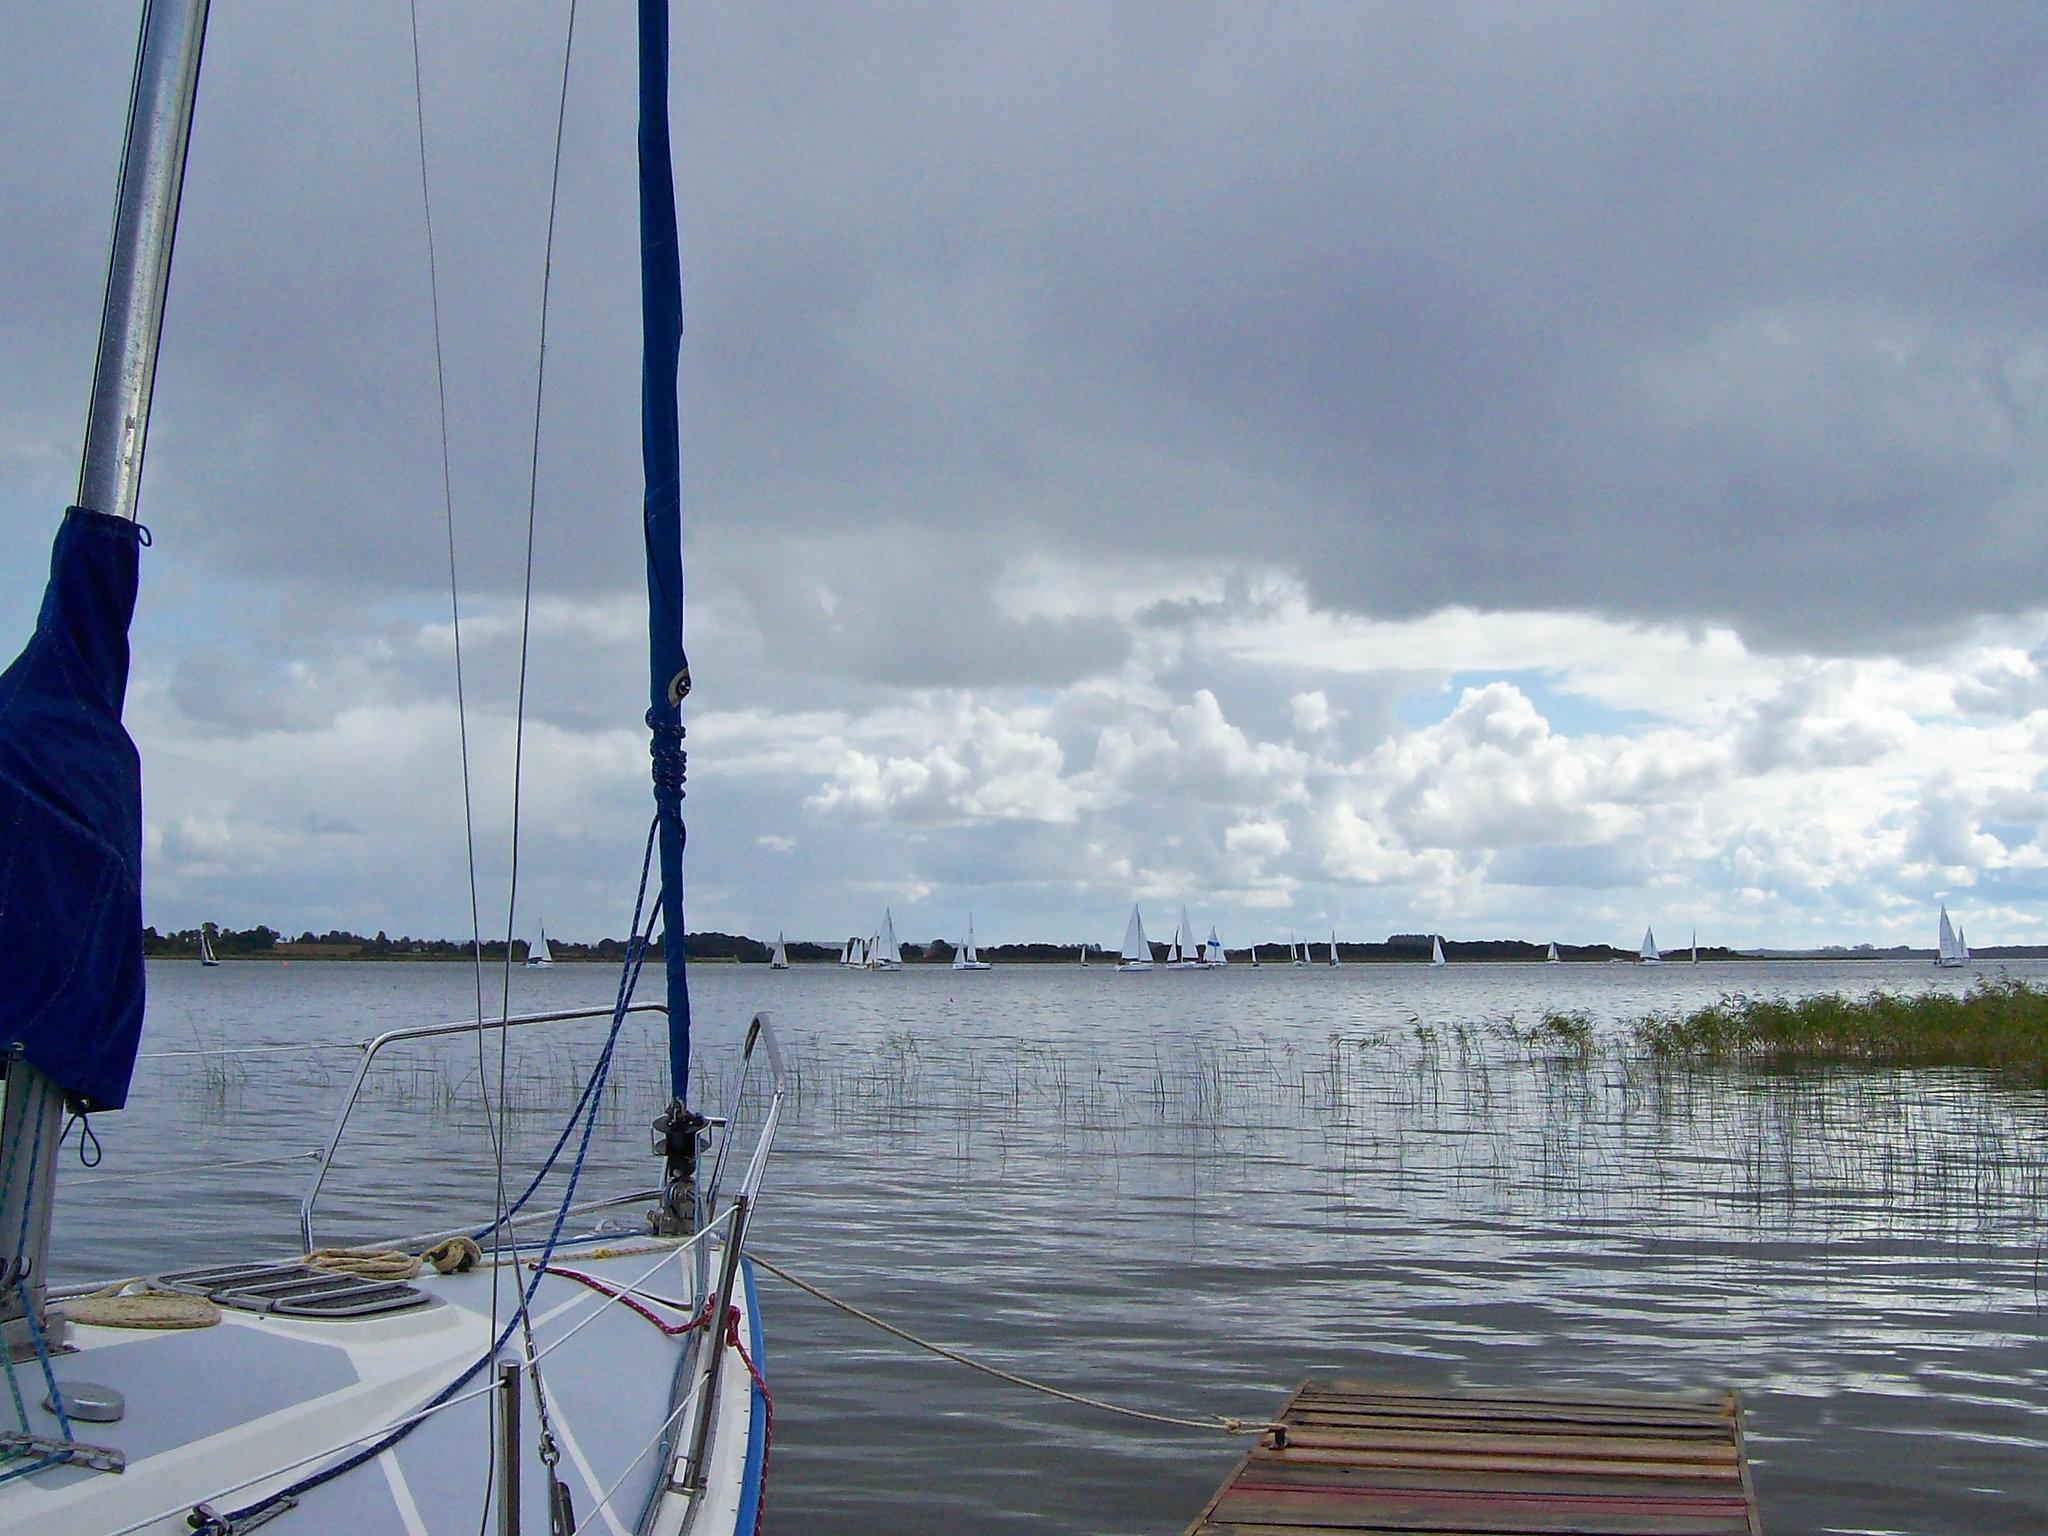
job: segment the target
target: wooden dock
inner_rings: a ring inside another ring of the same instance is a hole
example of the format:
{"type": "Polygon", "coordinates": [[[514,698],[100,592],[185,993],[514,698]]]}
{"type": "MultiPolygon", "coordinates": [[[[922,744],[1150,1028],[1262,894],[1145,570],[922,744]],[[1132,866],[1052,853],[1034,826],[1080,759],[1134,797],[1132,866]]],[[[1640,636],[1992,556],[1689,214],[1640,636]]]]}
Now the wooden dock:
{"type": "Polygon", "coordinates": [[[1744,1452],[1740,1408],[1733,1392],[1661,1394],[1574,1392],[1446,1391],[1354,1381],[1303,1384],[1275,1418],[1285,1429],[1267,1432],[1190,1526],[1185,1536],[1520,1536],[1524,1533],[1596,1536],[1760,1536],[1761,1528],[1744,1452]]]}

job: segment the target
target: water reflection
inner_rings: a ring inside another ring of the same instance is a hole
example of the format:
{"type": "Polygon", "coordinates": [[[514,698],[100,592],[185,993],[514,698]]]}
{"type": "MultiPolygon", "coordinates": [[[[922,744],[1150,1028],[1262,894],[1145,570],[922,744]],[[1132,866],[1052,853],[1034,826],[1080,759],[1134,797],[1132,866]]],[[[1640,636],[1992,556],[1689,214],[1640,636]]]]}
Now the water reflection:
{"type": "MultiPolygon", "coordinates": [[[[855,1302],[1017,1370],[1168,1411],[1258,1414],[1305,1374],[1381,1375],[1431,1383],[1736,1386],[1744,1393],[1759,1490],[1772,1531],[2006,1531],[2048,1527],[2041,1271],[2044,1099],[1957,1073],[1808,1074],[1793,1078],[1660,1071],[1616,1048],[1614,1022],[1735,988],[1962,984],[1921,968],[1464,966],[1117,977],[1101,969],[847,976],[828,970],[699,972],[703,1090],[721,1091],[746,1014],[764,1005],[778,1014],[794,1072],[786,1128],[756,1232],[766,1252],[855,1302]],[[1549,1009],[1584,1010],[1598,1025],[1588,1044],[1537,1027],[1549,1009]]],[[[149,1050],[144,1064],[131,1110],[103,1119],[104,1167],[65,1171],[58,1246],[66,1273],[99,1276],[291,1245],[296,1199],[355,1057],[322,1046],[462,1011],[467,981],[459,966],[153,966],[149,1050]],[[219,1054],[258,1042],[289,1051],[219,1054]]],[[[919,1355],[764,1280],[778,1415],[770,1528],[858,1532],[1178,1531],[1238,1453],[1229,1441],[1135,1427],[1004,1389],[919,1355]]],[[[488,1198],[493,1172],[479,1088],[497,1085],[497,1049],[458,1039],[407,1046],[373,1071],[321,1213],[323,1239],[444,1225],[488,1198]]],[[[523,1170],[544,1154],[581,1083],[597,1034],[581,1028],[512,1040],[504,1064],[508,1155],[523,1170]]],[[[606,1094],[589,1176],[599,1191],[648,1181],[645,1124],[660,1097],[661,1043],[634,1025],[606,1094]]],[[[609,975],[570,966],[515,980],[523,1008],[605,1002],[609,975]]]]}

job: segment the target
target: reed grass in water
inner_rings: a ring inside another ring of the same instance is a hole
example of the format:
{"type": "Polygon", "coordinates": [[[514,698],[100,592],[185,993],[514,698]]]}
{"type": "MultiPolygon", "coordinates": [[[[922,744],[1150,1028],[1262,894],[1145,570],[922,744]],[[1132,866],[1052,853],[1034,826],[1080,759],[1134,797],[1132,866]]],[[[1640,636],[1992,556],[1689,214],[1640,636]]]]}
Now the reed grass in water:
{"type": "Polygon", "coordinates": [[[2048,1086],[2048,990],[2011,977],[1980,981],[1965,993],[1874,993],[1859,998],[1836,993],[1793,999],[1730,997],[1687,1015],[1644,1019],[1632,1028],[1633,1045],[1653,1058],[1674,1063],[1748,1065],[1774,1069],[1837,1065],[1894,1068],[1956,1067],[1981,1069],[2036,1086],[2048,1086]]]}

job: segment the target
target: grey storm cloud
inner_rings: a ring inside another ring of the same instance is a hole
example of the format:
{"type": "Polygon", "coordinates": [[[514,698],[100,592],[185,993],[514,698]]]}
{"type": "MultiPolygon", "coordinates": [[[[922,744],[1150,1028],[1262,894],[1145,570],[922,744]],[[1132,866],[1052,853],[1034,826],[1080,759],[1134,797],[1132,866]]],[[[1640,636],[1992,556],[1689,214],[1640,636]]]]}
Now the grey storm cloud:
{"type": "MultiPolygon", "coordinates": [[[[682,366],[693,696],[693,900],[723,923],[840,925],[855,901],[951,925],[979,884],[1045,931],[1114,930],[1133,890],[1396,927],[1572,904],[1581,921],[1639,929],[1636,889],[1685,871],[1830,918],[1920,902],[1924,871],[1977,867],[2005,893],[2029,889],[2033,844],[1982,830],[2031,817],[2048,473],[2048,296],[2038,168],[2048,161],[2048,12],[2016,5],[1118,4],[678,6],[673,91],[688,323],[682,366]],[[1516,627],[1479,670],[1563,669],[1467,708],[1455,663],[1376,624],[1453,610],[1445,633],[1516,627]],[[1679,725],[1624,744],[1571,730],[1575,686],[1608,711],[1693,703],[1679,725]],[[1781,797],[1751,830],[1740,777],[1777,777],[1781,797]],[[1924,723],[1951,692],[1981,750],[1924,723]],[[1875,671],[1896,661],[1917,691],[1895,699],[1875,671]]],[[[143,513],[158,535],[145,575],[133,717],[151,763],[152,897],[176,915],[385,924],[370,854],[459,869],[439,425],[406,7],[215,7],[171,293],[143,513]]],[[[486,824],[503,815],[530,474],[536,487],[537,637],[527,699],[533,868],[555,914],[618,926],[613,876],[645,814],[632,13],[581,6],[567,101],[538,462],[531,456],[543,250],[564,6],[421,0],[420,15],[453,493],[486,824]]],[[[135,9],[14,6],[0,77],[0,633],[26,628],[56,514],[70,494],[101,290],[135,9]]],[[[392,926],[447,925],[467,894],[407,881],[392,926]]]]}
{"type": "MultiPolygon", "coordinates": [[[[1322,605],[1400,616],[1449,603],[1729,621],[1756,643],[1858,652],[2038,599],[2047,336],[2036,172],[2048,148],[2048,103],[2036,76],[2048,19],[2030,7],[1296,6],[690,7],[678,13],[675,92],[690,324],[684,367],[694,543],[734,552],[786,531],[833,536],[888,526],[961,547],[1254,553],[1300,573],[1322,605]]],[[[167,340],[151,499],[191,557],[247,572],[424,591],[439,580],[437,448],[404,16],[282,5],[215,17],[167,340]]],[[[425,7],[428,128],[436,183],[460,527],[478,586],[514,581],[524,505],[540,251],[560,13],[425,7]]],[[[542,472],[544,580],[566,592],[631,581],[637,493],[629,18],[585,8],[570,89],[542,472]]],[[[10,27],[8,181],[6,254],[19,301],[8,332],[10,504],[59,495],[90,349],[127,18],[28,11],[10,27]]]]}

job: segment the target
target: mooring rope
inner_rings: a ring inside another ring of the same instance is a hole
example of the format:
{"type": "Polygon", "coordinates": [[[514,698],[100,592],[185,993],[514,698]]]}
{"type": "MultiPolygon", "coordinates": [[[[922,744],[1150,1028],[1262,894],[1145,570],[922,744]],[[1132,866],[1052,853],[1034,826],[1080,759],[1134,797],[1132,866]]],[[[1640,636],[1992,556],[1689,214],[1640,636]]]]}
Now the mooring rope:
{"type": "Polygon", "coordinates": [[[791,1273],[750,1247],[746,1254],[751,1261],[797,1289],[900,1340],[981,1373],[1022,1388],[1115,1415],[1173,1427],[1239,1435],[1256,1435],[1286,1427],[1272,1420],[1250,1420],[1222,1415],[1209,1415],[1198,1418],[1169,1415],[1118,1404],[1029,1378],[932,1341],[887,1321],[791,1273]]]}

